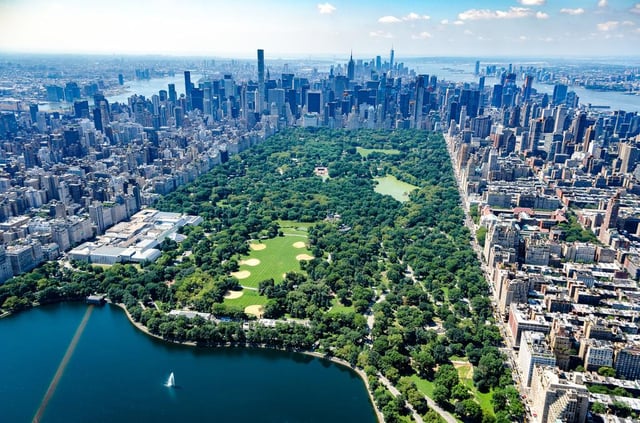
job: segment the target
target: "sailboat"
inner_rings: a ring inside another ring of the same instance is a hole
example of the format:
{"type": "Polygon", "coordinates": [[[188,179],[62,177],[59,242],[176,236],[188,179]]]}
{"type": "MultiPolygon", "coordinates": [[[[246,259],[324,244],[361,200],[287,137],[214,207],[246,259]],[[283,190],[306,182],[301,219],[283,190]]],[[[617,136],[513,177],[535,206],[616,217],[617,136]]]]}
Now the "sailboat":
{"type": "Polygon", "coordinates": [[[165,384],[166,387],[175,387],[175,379],[174,374],[172,371],[165,384]]]}

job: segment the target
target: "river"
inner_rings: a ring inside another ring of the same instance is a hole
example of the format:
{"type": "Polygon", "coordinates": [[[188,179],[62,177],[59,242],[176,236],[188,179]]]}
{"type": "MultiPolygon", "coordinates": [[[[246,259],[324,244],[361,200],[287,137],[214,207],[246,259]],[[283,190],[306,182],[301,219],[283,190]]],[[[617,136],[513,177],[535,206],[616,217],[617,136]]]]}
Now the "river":
{"type": "MultiPolygon", "coordinates": [[[[41,422],[166,422],[189,421],[242,422],[315,422],[342,421],[375,422],[376,418],[363,381],[351,370],[325,360],[300,354],[269,350],[242,348],[203,349],[166,343],[147,336],[133,327],[120,309],[108,305],[94,309],[54,393],[42,415],[41,422]],[[172,371],[175,375],[177,388],[169,388],[163,385],[172,371]]],[[[2,379],[0,386],[0,422],[28,422],[35,416],[53,377],[87,309],[87,305],[66,303],[41,307],[0,320],[0,372],[2,379]]]]}
{"type": "MultiPolygon", "coordinates": [[[[473,59],[446,58],[436,59],[412,58],[404,61],[405,65],[414,70],[419,74],[435,75],[440,80],[455,82],[478,82],[478,76],[473,74],[475,63],[473,59]]],[[[184,77],[183,73],[177,73],[173,76],[143,80],[135,80],[125,81],[123,92],[115,95],[106,96],[110,103],[116,102],[127,103],[127,99],[134,94],[142,95],[148,98],[162,90],[168,90],[168,84],[174,83],[178,96],[185,92],[184,77]]],[[[569,90],[575,91],[581,104],[591,104],[597,106],[610,106],[610,110],[624,110],[628,112],[640,112],[640,96],[626,95],[619,92],[613,92],[589,90],[579,86],[570,86],[569,90]]],[[[44,111],[53,110],[70,110],[72,105],[68,103],[45,103],[39,108],[44,111]]],[[[541,93],[553,93],[553,85],[543,84],[535,81],[533,87],[541,93]]],[[[485,86],[490,87],[498,81],[496,77],[486,77],[485,86]]],[[[193,73],[190,80],[196,84],[202,75],[193,73]]]]}

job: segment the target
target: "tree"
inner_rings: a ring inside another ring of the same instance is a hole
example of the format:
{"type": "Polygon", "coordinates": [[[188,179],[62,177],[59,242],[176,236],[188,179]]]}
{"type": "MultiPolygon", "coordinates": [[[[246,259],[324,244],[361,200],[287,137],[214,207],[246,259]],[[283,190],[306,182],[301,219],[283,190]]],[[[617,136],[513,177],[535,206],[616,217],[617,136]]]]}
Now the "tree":
{"type": "Polygon", "coordinates": [[[623,402],[619,401],[613,401],[615,402],[611,403],[609,407],[613,414],[614,414],[619,417],[625,418],[631,415],[632,410],[630,406],[623,402]]]}
{"type": "Polygon", "coordinates": [[[479,246],[483,247],[485,243],[487,231],[487,227],[481,226],[476,230],[476,236],[477,242],[479,246]]]}
{"type": "Polygon", "coordinates": [[[449,403],[450,393],[449,389],[443,385],[436,385],[433,390],[432,399],[437,403],[444,406],[449,403]]]}
{"type": "Polygon", "coordinates": [[[612,368],[607,366],[603,366],[599,368],[598,369],[597,373],[602,376],[609,377],[615,377],[616,373],[615,369],[612,368]]]}
{"type": "Polygon", "coordinates": [[[460,383],[456,384],[451,390],[451,398],[452,398],[459,401],[465,400],[470,398],[471,396],[468,389],[464,384],[460,383]]]}
{"type": "Polygon", "coordinates": [[[419,350],[415,350],[412,354],[413,363],[418,373],[421,377],[430,378],[433,374],[433,369],[435,362],[433,356],[428,348],[422,345],[419,350]]]}
{"type": "Polygon", "coordinates": [[[482,409],[478,403],[471,399],[467,399],[456,403],[455,407],[455,411],[458,416],[466,422],[480,422],[482,418],[482,409]]]}
{"type": "Polygon", "coordinates": [[[599,402],[595,402],[591,404],[591,411],[595,414],[605,414],[607,411],[607,407],[601,403],[599,402]]]}

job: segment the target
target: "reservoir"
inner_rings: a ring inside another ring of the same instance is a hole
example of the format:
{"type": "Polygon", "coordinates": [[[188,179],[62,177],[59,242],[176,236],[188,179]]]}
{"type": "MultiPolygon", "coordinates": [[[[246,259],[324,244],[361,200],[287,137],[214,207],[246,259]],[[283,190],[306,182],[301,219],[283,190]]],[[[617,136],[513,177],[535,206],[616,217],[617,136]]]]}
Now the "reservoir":
{"type": "MultiPolygon", "coordinates": [[[[342,421],[375,422],[375,415],[363,382],[353,371],[325,360],[300,354],[269,350],[241,348],[203,349],[166,343],[145,335],[132,326],[121,309],[107,305],[93,309],[64,371],[41,416],[41,422],[133,422],[150,421],[165,422],[188,421],[217,422],[315,422],[342,421]],[[175,387],[165,386],[172,371],[175,376],[175,387]]],[[[0,420],[8,422],[28,422],[34,418],[71,341],[89,306],[75,302],[41,307],[0,320],[0,372],[2,379],[0,386],[0,420]]]]}

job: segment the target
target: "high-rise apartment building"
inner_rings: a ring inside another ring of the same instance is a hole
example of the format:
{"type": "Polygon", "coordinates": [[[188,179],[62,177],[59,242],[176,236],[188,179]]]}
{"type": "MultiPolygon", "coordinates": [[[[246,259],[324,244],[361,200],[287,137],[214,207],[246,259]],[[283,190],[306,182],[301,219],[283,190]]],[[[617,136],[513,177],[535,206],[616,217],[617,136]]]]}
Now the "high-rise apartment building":
{"type": "Polygon", "coordinates": [[[522,385],[526,387],[530,387],[534,369],[535,366],[548,366],[555,367],[556,361],[555,357],[545,339],[546,337],[543,333],[526,331],[522,335],[518,357],[518,364],[522,378],[522,385]]]}
{"type": "Polygon", "coordinates": [[[554,423],[559,421],[569,423],[585,423],[589,404],[589,392],[583,384],[576,383],[580,380],[570,380],[569,375],[551,367],[535,366],[531,382],[531,392],[530,397],[533,401],[532,412],[538,423],[554,423]]]}
{"type": "Polygon", "coordinates": [[[630,347],[626,347],[618,351],[617,351],[615,359],[615,368],[617,377],[632,380],[640,379],[640,346],[632,346],[630,347]]]}

